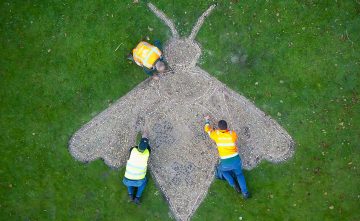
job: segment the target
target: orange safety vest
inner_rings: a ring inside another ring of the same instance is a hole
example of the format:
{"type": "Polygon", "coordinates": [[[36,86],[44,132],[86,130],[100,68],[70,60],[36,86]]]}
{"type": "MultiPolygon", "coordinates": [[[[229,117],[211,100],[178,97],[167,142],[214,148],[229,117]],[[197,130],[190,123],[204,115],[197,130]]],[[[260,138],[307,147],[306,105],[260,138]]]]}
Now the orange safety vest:
{"type": "Polygon", "coordinates": [[[224,130],[212,130],[211,126],[208,124],[206,124],[204,130],[209,134],[210,138],[214,140],[216,143],[220,158],[223,159],[227,159],[238,155],[238,150],[236,146],[237,136],[237,135],[234,131],[224,130]]]}
{"type": "Polygon", "coordinates": [[[156,61],[160,58],[162,54],[160,50],[156,47],[146,42],[142,41],[141,41],[133,51],[133,57],[135,62],[140,66],[144,66],[149,69],[152,69],[156,61]]]}

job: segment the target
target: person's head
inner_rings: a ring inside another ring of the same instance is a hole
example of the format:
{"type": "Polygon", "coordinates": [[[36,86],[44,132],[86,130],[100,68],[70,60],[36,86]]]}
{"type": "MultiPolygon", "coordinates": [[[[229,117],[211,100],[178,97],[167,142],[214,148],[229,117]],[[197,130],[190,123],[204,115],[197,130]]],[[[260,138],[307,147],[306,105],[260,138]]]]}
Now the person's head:
{"type": "Polygon", "coordinates": [[[166,67],[164,62],[160,61],[157,61],[155,65],[156,70],[161,73],[164,72],[165,72],[166,67]]]}
{"type": "Polygon", "coordinates": [[[138,149],[140,152],[144,152],[149,146],[149,140],[146,138],[142,138],[138,146],[138,149]]]}
{"type": "Polygon", "coordinates": [[[226,130],[227,128],[227,122],[225,120],[221,120],[218,122],[218,126],[220,130],[226,130]]]}

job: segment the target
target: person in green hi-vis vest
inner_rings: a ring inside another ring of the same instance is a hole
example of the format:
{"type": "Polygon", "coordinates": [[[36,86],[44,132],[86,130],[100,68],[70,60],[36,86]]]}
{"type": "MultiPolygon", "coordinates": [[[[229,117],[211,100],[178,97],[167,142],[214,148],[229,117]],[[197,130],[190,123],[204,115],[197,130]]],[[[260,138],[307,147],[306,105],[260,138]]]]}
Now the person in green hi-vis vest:
{"type": "Polygon", "coordinates": [[[130,156],[127,162],[126,167],[125,175],[123,179],[124,186],[127,186],[128,194],[130,201],[140,205],[140,199],[143,192],[146,186],[147,182],[146,174],[147,170],[147,166],[150,153],[151,150],[149,145],[149,141],[145,134],[144,134],[141,139],[138,146],[133,146],[135,147],[130,148],[130,156]]]}

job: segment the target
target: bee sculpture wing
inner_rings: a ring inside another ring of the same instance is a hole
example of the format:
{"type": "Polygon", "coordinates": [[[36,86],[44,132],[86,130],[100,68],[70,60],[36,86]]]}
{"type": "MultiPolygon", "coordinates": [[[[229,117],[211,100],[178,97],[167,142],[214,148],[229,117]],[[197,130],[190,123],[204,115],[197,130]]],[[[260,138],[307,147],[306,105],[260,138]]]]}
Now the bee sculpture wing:
{"type": "MultiPolygon", "coordinates": [[[[204,99],[199,100],[198,104],[207,108],[214,118],[214,123],[218,120],[223,119],[228,122],[228,127],[236,132],[238,136],[238,145],[240,154],[242,158],[244,169],[251,169],[257,166],[263,159],[271,162],[276,163],[286,160],[292,156],[294,152],[295,143],[291,137],[284,128],[280,126],[277,122],[258,108],[250,101],[243,96],[234,91],[213,77],[208,76],[212,79],[212,92],[204,99]]],[[[204,74],[209,75],[204,71],[200,70],[204,74]]]]}
{"type": "Polygon", "coordinates": [[[77,159],[84,162],[92,161],[99,158],[102,158],[106,164],[112,167],[119,167],[125,164],[129,148],[135,144],[136,134],[143,129],[146,113],[148,113],[161,101],[155,83],[147,79],[117,101],[86,124],[73,135],[69,142],[69,149],[71,154],[77,159]]]}

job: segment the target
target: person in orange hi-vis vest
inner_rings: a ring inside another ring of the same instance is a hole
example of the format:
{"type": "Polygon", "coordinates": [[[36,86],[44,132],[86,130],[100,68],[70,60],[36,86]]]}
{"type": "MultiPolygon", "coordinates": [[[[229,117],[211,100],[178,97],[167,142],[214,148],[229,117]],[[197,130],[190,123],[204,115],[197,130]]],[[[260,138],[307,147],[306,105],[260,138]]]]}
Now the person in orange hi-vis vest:
{"type": "Polygon", "coordinates": [[[161,50],[161,44],[159,40],[156,40],[153,45],[147,42],[143,41],[142,41],[132,50],[132,54],[128,54],[128,59],[135,62],[136,64],[144,68],[145,73],[153,77],[153,79],[158,80],[159,78],[157,74],[155,74],[155,72],[159,72],[160,73],[165,72],[166,68],[161,50]]]}
{"type": "Polygon", "coordinates": [[[218,153],[219,151],[220,162],[216,170],[216,174],[217,178],[221,179],[225,179],[237,192],[241,192],[244,198],[247,199],[250,197],[246,184],[245,178],[242,172],[242,163],[238,151],[236,144],[237,138],[237,134],[227,128],[227,122],[224,120],[219,120],[218,125],[219,129],[214,130],[210,124],[210,117],[205,115],[205,120],[206,120],[204,128],[205,132],[210,136],[210,138],[216,142],[218,153]],[[239,187],[240,185],[241,191],[240,191],[239,187]],[[237,182],[236,184],[235,179],[237,182]]]}

